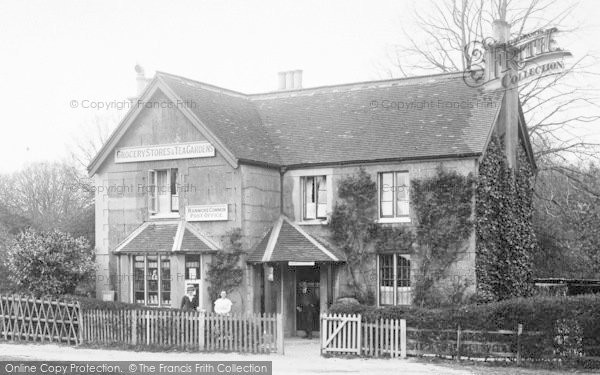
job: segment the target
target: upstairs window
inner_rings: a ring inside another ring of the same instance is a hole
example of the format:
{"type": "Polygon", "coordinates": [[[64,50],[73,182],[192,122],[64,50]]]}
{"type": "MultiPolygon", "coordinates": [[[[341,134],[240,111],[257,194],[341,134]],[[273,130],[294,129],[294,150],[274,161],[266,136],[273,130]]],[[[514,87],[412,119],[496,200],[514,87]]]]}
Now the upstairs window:
{"type": "Polygon", "coordinates": [[[148,173],[148,209],[151,214],[167,214],[179,211],[179,201],[177,177],[178,177],[177,169],[173,168],[172,169],[156,170],[150,170],[148,173]]]}
{"type": "Polygon", "coordinates": [[[403,172],[385,172],[379,174],[379,218],[409,218],[409,173],[405,171],[403,172]]]}
{"type": "Polygon", "coordinates": [[[326,176],[308,176],[301,179],[303,194],[303,219],[306,220],[326,219],[327,215],[327,195],[326,176]]]}

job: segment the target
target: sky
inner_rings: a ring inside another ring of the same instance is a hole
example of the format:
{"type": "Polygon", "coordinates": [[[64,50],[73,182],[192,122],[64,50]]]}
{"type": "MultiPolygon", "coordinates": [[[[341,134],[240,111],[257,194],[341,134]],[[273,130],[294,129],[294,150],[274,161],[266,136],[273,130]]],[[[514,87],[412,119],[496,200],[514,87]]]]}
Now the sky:
{"type": "MultiPolygon", "coordinates": [[[[102,122],[112,127],[126,112],[93,108],[82,108],[83,104],[95,102],[119,103],[136,94],[134,65],[141,64],[149,77],[159,70],[247,93],[270,91],[277,88],[277,72],[302,68],[304,87],[378,79],[382,78],[381,64],[386,62],[388,48],[402,42],[403,30],[413,30],[415,9],[427,14],[427,2],[390,0],[248,1],[18,1],[0,0],[0,107],[3,115],[0,121],[0,173],[9,173],[33,162],[60,160],[67,157],[74,144],[94,135],[95,123],[102,122]]],[[[596,1],[581,1],[572,18],[578,24],[577,37],[560,43],[577,57],[598,50],[597,36],[600,31],[596,1]]],[[[581,129],[581,134],[600,140],[599,123],[581,129]]]]}

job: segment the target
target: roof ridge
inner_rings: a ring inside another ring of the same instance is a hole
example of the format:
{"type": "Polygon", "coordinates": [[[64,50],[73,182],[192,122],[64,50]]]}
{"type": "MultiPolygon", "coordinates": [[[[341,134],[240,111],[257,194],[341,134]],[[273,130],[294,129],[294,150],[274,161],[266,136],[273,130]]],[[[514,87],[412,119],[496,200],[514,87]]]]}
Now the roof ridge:
{"type": "Polygon", "coordinates": [[[415,81],[436,78],[442,78],[446,77],[451,78],[458,78],[454,76],[461,76],[462,78],[463,72],[446,72],[429,75],[411,76],[409,77],[393,78],[378,80],[373,80],[352,82],[318,86],[301,88],[288,90],[277,90],[259,93],[246,94],[253,101],[256,97],[267,96],[285,96],[286,94],[303,92],[314,91],[324,89],[330,89],[366,85],[373,85],[376,87],[383,87],[388,86],[394,83],[414,83],[408,81],[415,81]]]}
{"type": "Polygon", "coordinates": [[[221,92],[233,94],[252,100],[258,97],[268,95],[282,95],[299,92],[305,92],[315,90],[362,85],[368,85],[366,84],[377,85],[399,83],[414,83],[409,81],[415,81],[433,78],[441,78],[445,77],[452,78],[456,78],[455,76],[462,76],[463,72],[445,72],[428,75],[421,75],[406,77],[351,82],[301,88],[288,90],[277,90],[254,93],[246,93],[234,90],[175,74],[157,70],[155,75],[163,75],[192,82],[204,86],[203,88],[212,89],[221,92]]]}
{"type": "Polygon", "coordinates": [[[211,89],[214,91],[216,91],[234,94],[239,96],[243,96],[244,98],[248,99],[248,94],[244,93],[234,90],[215,85],[182,76],[162,71],[157,70],[156,73],[157,76],[162,75],[193,82],[194,83],[204,86],[203,88],[207,89],[211,89]]]}

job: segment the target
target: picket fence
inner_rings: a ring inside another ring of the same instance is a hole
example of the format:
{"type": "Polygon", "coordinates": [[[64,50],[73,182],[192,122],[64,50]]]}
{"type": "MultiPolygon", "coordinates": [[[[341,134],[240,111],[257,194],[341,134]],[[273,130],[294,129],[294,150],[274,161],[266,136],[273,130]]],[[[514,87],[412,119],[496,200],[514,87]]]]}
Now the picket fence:
{"type": "Polygon", "coordinates": [[[351,354],[377,357],[406,358],[406,321],[402,319],[382,319],[371,322],[363,321],[361,315],[333,314],[321,314],[321,354],[351,354]]]}
{"type": "Polygon", "coordinates": [[[200,351],[215,351],[257,353],[283,353],[283,320],[281,314],[233,314],[227,316],[194,311],[143,309],[85,310],[78,303],[18,296],[0,296],[0,339],[11,341],[55,342],[73,345],[85,344],[103,346],[113,346],[117,345],[200,351]]]}
{"type": "Polygon", "coordinates": [[[283,327],[281,314],[233,314],[228,316],[192,311],[143,309],[145,310],[88,310],[82,312],[82,320],[81,339],[83,343],[105,345],[120,344],[163,348],[204,351],[229,351],[253,353],[283,353],[283,327]]]}
{"type": "Polygon", "coordinates": [[[51,300],[50,299],[16,296],[0,296],[0,338],[9,341],[30,341],[63,343],[77,345],[79,341],[80,308],[78,303],[73,303],[51,300]]]}

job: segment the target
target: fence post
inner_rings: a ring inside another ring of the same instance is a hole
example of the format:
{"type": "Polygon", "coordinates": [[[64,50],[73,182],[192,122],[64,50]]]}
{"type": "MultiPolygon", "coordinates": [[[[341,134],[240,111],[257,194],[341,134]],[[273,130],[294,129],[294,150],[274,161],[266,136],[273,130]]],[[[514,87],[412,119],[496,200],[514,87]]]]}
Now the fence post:
{"type": "Polygon", "coordinates": [[[357,323],[358,330],[357,335],[358,355],[360,356],[362,353],[362,318],[361,314],[358,314],[357,323]]]}
{"type": "Polygon", "coordinates": [[[150,311],[148,310],[145,315],[146,315],[146,345],[149,346],[150,344],[150,311]]]}
{"type": "Polygon", "coordinates": [[[132,329],[131,333],[132,337],[132,345],[137,345],[137,310],[133,309],[131,310],[130,311],[130,317],[132,321],[132,329]]]}
{"type": "Polygon", "coordinates": [[[405,359],[407,355],[406,350],[406,320],[401,318],[400,323],[400,346],[401,358],[405,359]]]}
{"type": "Polygon", "coordinates": [[[202,351],[205,349],[205,315],[203,311],[201,311],[199,315],[199,328],[198,332],[199,336],[199,350],[202,351]]]}
{"type": "Polygon", "coordinates": [[[519,323],[517,327],[517,364],[520,365],[521,361],[521,336],[523,329],[523,324],[521,324],[519,323]]]}
{"type": "Polygon", "coordinates": [[[76,345],[78,346],[83,343],[83,332],[84,328],[83,317],[82,309],[78,301],[75,306],[76,306],[78,313],[78,317],[79,321],[78,328],[79,332],[78,333],[79,338],[79,342],[78,344],[76,340],[76,345]]]}
{"type": "Polygon", "coordinates": [[[281,314],[276,314],[277,324],[277,352],[282,355],[284,354],[284,338],[283,319],[283,315],[281,314]]]}
{"type": "Polygon", "coordinates": [[[461,338],[461,329],[460,325],[458,325],[457,332],[457,347],[456,360],[459,361],[460,361],[460,348],[461,342],[460,344],[461,338]]]}

